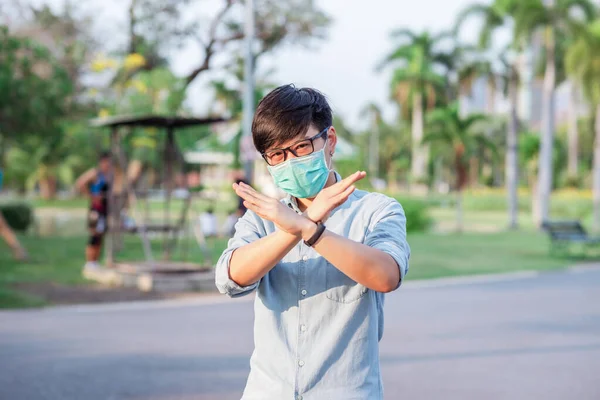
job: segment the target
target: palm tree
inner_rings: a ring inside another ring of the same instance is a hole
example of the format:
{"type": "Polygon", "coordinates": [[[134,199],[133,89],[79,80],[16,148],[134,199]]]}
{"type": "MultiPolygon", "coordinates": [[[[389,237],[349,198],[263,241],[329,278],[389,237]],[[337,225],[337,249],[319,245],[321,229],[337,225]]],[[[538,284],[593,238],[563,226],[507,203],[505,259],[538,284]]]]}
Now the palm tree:
{"type": "Polygon", "coordinates": [[[32,138],[23,141],[17,146],[12,147],[7,153],[6,158],[12,174],[21,178],[24,184],[23,189],[31,191],[38,185],[41,198],[46,199],[51,199],[55,198],[59,184],[70,186],[74,183],[76,171],[81,169],[86,160],[81,154],[72,154],[72,149],[66,141],[65,133],[56,133],[54,138],[32,138]]]}
{"type": "Polygon", "coordinates": [[[451,53],[438,50],[440,43],[451,37],[449,33],[443,33],[433,36],[428,32],[417,34],[408,30],[399,30],[392,33],[392,38],[401,42],[384,60],[379,67],[380,69],[388,65],[396,66],[391,82],[391,89],[392,97],[405,109],[410,101],[412,109],[412,158],[411,171],[412,179],[422,185],[426,180],[429,151],[427,147],[423,145],[424,123],[425,115],[424,111],[425,99],[431,109],[435,104],[436,94],[446,86],[446,81],[442,75],[452,68],[453,61],[451,53]]]}
{"type": "Polygon", "coordinates": [[[482,114],[472,114],[462,118],[457,102],[446,107],[434,110],[427,116],[428,132],[423,139],[425,143],[440,143],[452,152],[454,172],[456,178],[455,187],[457,195],[456,203],[457,209],[457,230],[462,232],[463,224],[462,199],[462,192],[467,182],[469,160],[482,148],[488,148],[495,152],[495,146],[484,133],[485,129],[485,123],[489,117],[482,114]]]}
{"type": "Polygon", "coordinates": [[[506,53],[503,53],[500,58],[503,70],[500,76],[503,83],[504,92],[509,100],[509,119],[506,132],[506,145],[507,147],[505,165],[505,176],[507,191],[509,222],[509,229],[518,229],[518,196],[519,174],[518,147],[518,141],[519,123],[517,111],[518,101],[519,75],[514,62],[508,61],[506,53]]]}
{"type": "Polygon", "coordinates": [[[568,74],[584,89],[584,93],[590,104],[592,110],[595,110],[595,134],[592,178],[593,182],[594,226],[596,230],[600,230],[600,19],[596,20],[587,26],[581,26],[577,28],[577,38],[568,51],[565,60],[565,68],[568,74]]]}
{"type": "MultiPolygon", "coordinates": [[[[499,62],[496,67],[489,62],[480,65],[476,64],[463,71],[463,75],[469,76],[469,72],[479,75],[485,74],[495,82],[497,77],[502,81],[503,90],[509,101],[509,120],[506,126],[506,142],[507,148],[505,166],[505,182],[507,190],[507,195],[509,223],[509,229],[518,229],[518,185],[519,179],[518,140],[519,122],[517,113],[519,77],[518,69],[514,59],[509,59],[511,50],[520,47],[514,39],[499,55],[499,62]]],[[[479,16],[484,21],[478,36],[478,45],[480,49],[486,49],[490,47],[492,37],[494,32],[505,25],[509,17],[497,5],[475,4],[462,11],[458,16],[455,29],[456,35],[467,19],[474,15],[479,16]]]]}
{"type": "Polygon", "coordinates": [[[587,20],[593,18],[596,9],[590,0],[496,0],[495,5],[506,15],[511,16],[514,20],[514,39],[519,42],[523,40],[531,43],[533,37],[541,31],[543,35],[544,58],[545,62],[542,101],[542,118],[538,184],[538,199],[540,214],[536,222],[539,226],[549,215],[550,196],[553,184],[552,160],[554,136],[554,94],[556,83],[556,45],[558,37],[568,35],[572,25],[577,19],[574,13],[575,9],[581,11],[587,20]]]}

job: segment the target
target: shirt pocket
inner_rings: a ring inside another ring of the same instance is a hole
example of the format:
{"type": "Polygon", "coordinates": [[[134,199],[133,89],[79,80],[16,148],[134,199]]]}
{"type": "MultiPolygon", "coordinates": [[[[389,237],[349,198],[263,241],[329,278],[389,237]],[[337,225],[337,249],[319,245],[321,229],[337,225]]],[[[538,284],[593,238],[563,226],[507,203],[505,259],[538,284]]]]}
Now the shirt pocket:
{"type": "Polygon", "coordinates": [[[363,297],[367,293],[368,288],[354,281],[338,269],[334,267],[331,263],[327,262],[326,267],[325,284],[326,282],[326,297],[331,300],[342,303],[351,303],[356,301],[363,297]]]}

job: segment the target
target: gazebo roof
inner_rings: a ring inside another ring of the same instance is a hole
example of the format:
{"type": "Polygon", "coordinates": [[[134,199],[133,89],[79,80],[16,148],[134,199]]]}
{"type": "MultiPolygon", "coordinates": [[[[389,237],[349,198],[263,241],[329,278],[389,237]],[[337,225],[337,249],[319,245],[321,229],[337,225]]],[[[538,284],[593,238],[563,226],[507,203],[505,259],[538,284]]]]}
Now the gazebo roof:
{"type": "Polygon", "coordinates": [[[173,116],[155,115],[119,115],[115,116],[96,118],[91,120],[90,125],[94,127],[108,127],[131,126],[156,127],[179,128],[209,124],[227,121],[228,119],[220,117],[209,117],[205,118],[173,116]]]}

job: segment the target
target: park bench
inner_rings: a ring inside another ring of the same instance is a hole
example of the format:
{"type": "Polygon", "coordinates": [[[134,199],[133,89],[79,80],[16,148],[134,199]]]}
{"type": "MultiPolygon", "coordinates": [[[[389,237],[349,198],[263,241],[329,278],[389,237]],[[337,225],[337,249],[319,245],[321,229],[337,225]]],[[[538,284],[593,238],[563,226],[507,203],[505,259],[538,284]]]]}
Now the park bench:
{"type": "Polygon", "coordinates": [[[591,237],[582,225],[580,221],[574,220],[558,220],[556,221],[547,221],[542,224],[542,228],[549,234],[551,241],[550,252],[568,251],[569,246],[572,244],[579,244],[585,246],[591,246],[600,245],[600,237],[591,237]]]}

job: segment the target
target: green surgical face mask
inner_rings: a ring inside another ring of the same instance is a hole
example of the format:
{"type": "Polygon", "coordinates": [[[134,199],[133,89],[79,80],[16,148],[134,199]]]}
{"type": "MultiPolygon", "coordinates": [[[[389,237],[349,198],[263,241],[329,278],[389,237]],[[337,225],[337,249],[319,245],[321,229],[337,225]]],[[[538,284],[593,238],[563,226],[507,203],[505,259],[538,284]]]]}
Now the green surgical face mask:
{"type": "Polygon", "coordinates": [[[297,198],[310,198],[314,197],[322,190],[326,183],[329,175],[330,170],[326,162],[324,148],[305,156],[296,158],[292,158],[280,164],[273,166],[268,166],[268,170],[273,178],[276,185],[286,193],[297,198]]]}

